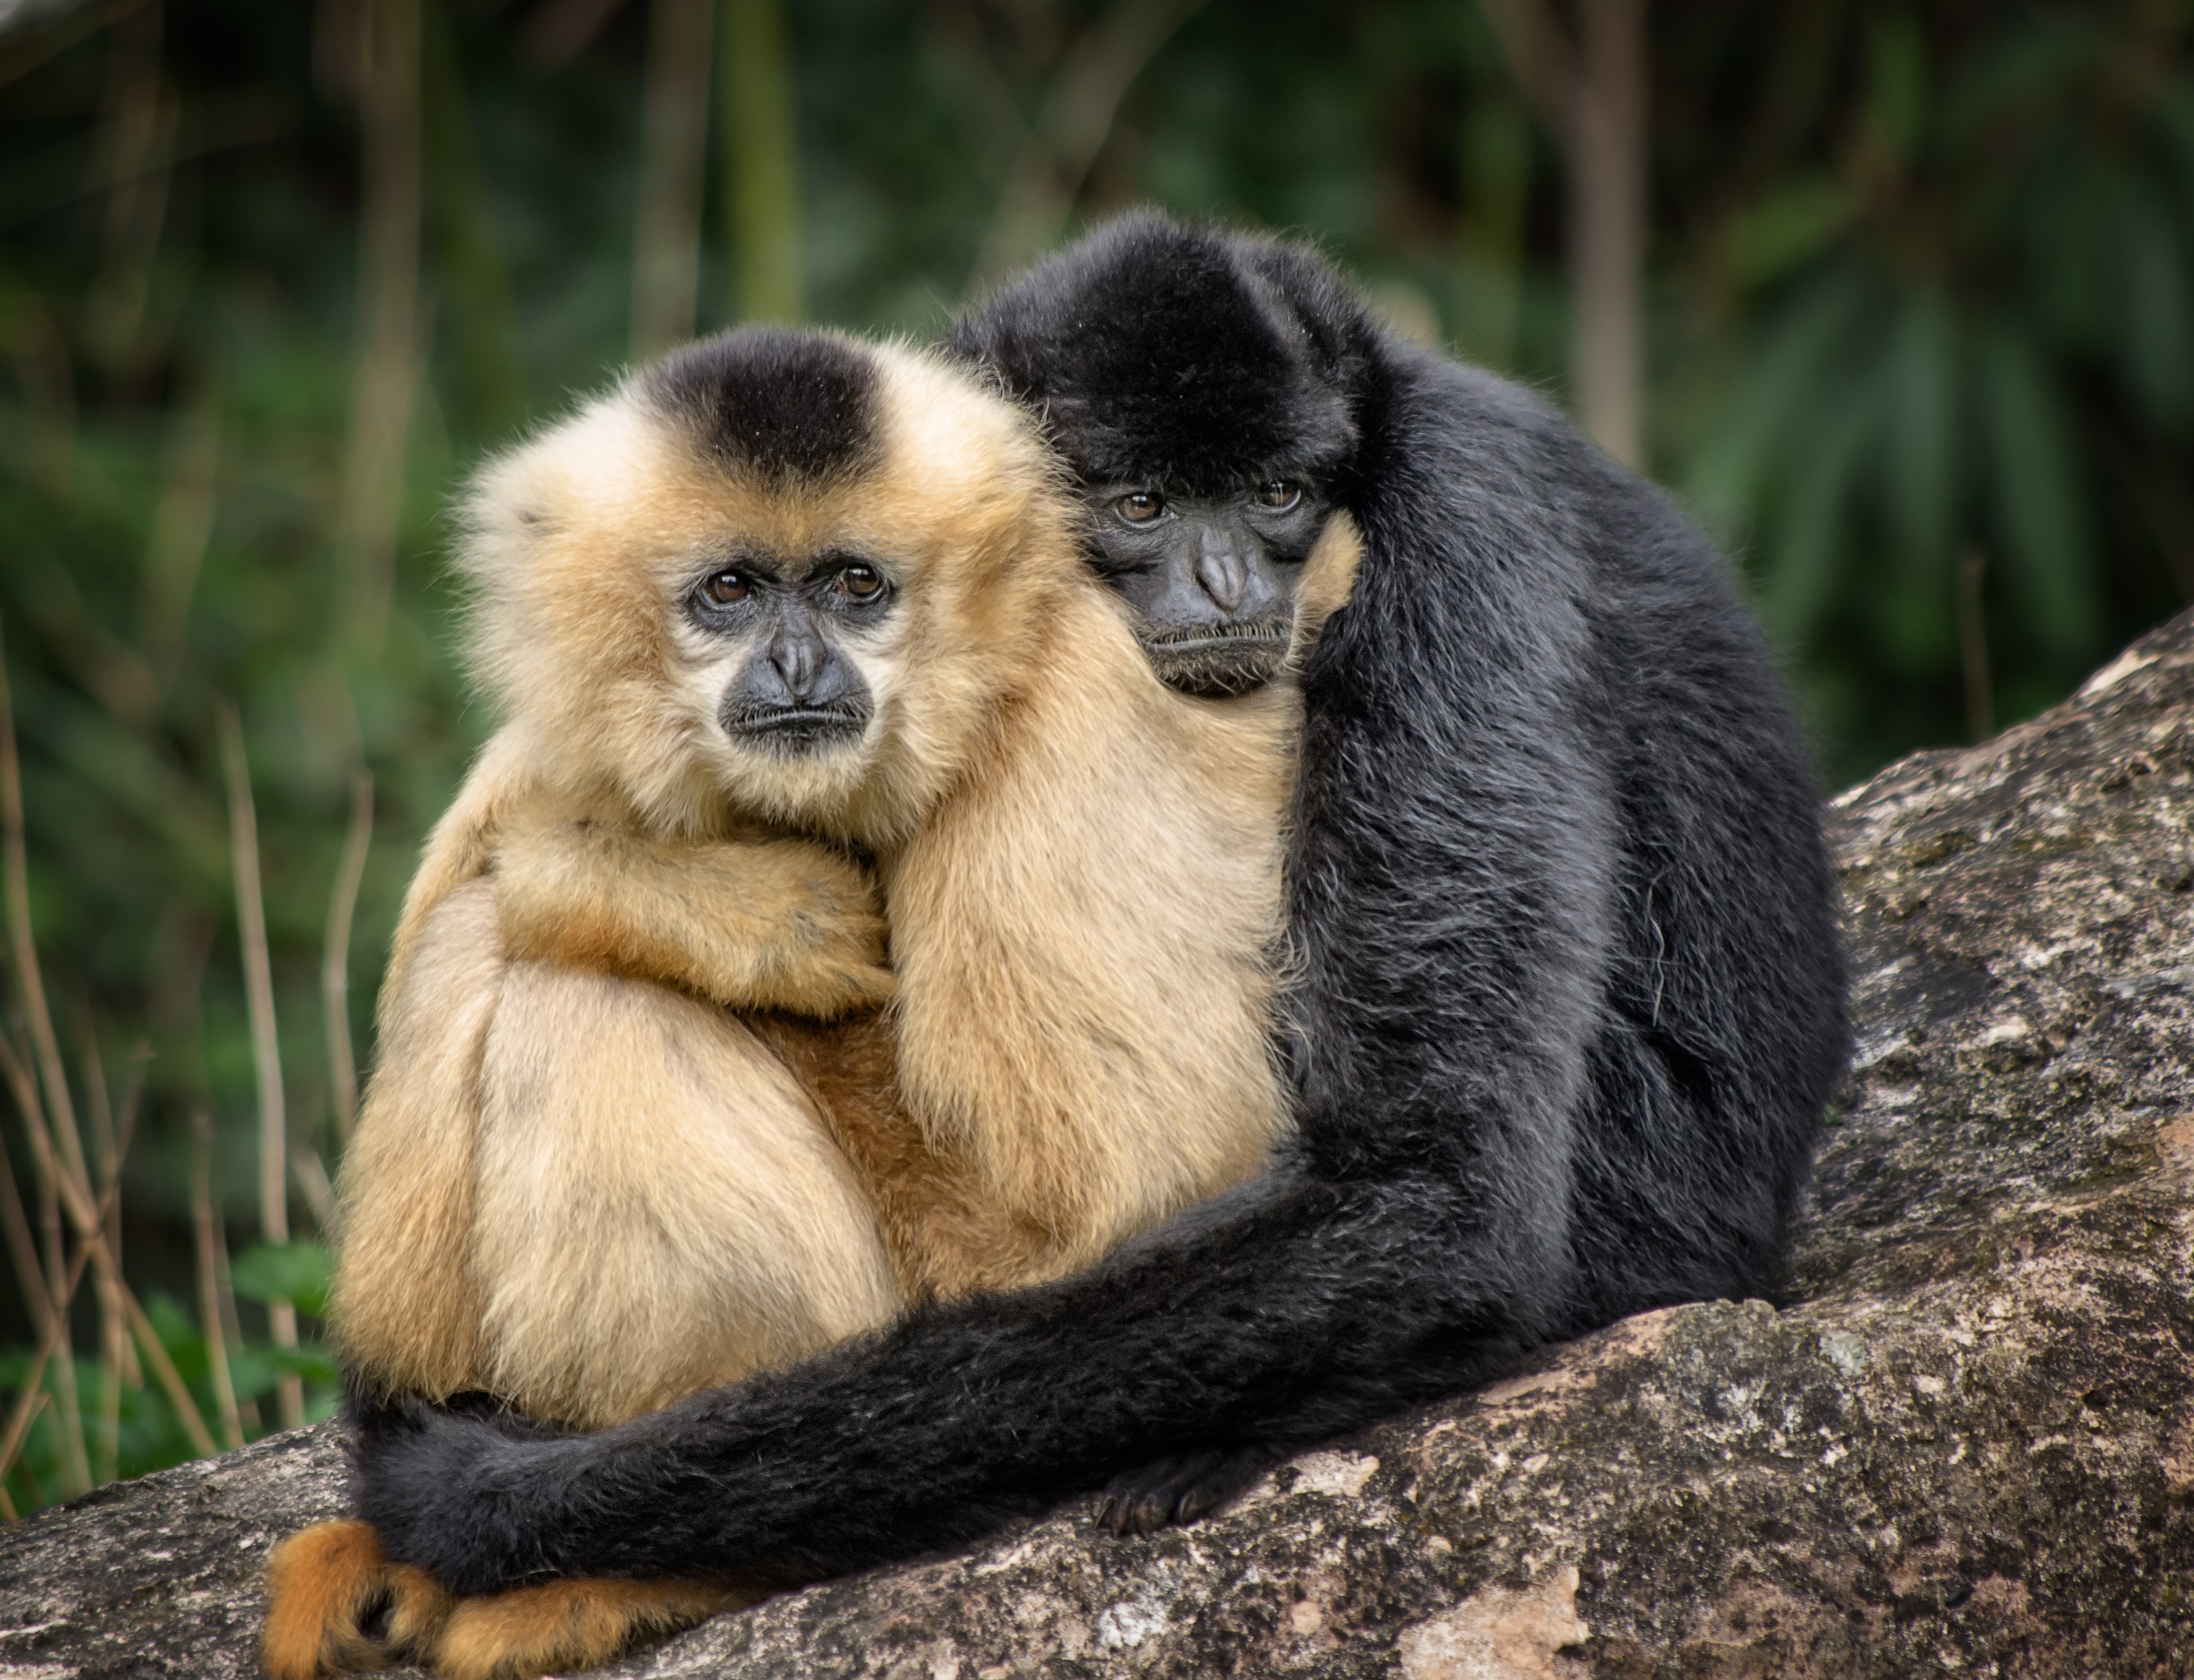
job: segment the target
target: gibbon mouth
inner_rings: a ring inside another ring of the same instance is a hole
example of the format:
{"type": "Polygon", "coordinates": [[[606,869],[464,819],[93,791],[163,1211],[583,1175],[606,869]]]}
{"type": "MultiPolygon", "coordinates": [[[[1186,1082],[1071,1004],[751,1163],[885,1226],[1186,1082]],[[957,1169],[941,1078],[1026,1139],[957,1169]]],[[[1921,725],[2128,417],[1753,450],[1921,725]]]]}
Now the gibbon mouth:
{"type": "Polygon", "coordinates": [[[840,706],[757,709],[725,715],[721,721],[727,733],[783,753],[801,753],[851,743],[864,733],[868,721],[867,709],[840,706]]]}
{"type": "Polygon", "coordinates": [[[1185,655],[1213,653],[1256,653],[1277,647],[1284,651],[1291,634],[1291,623],[1277,618],[1242,624],[1194,626],[1146,635],[1140,639],[1148,652],[1185,655]]]}
{"type": "Polygon", "coordinates": [[[1282,673],[1290,642],[1284,630],[1261,630],[1257,633],[1198,633],[1146,641],[1141,646],[1155,673],[1164,684],[1180,692],[1204,698],[1220,698],[1243,693],[1265,686],[1282,673]]]}

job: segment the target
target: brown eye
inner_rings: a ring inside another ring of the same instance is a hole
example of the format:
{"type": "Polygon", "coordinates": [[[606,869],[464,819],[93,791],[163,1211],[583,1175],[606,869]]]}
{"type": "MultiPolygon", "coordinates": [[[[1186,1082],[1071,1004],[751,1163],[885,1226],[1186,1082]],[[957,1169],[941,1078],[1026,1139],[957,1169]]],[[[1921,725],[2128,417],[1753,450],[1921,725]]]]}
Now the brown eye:
{"type": "Polygon", "coordinates": [[[1260,486],[1256,493],[1259,500],[1266,507],[1278,510],[1289,510],[1301,502],[1302,495],[1301,486],[1289,480],[1273,480],[1260,486]]]}
{"type": "Polygon", "coordinates": [[[883,580],[876,571],[868,566],[856,565],[845,567],[836,576],[834,585],[838,593],[864,600],[872,598],[883,588],[883,580]]]}
{"type": "Polygon", "coordinates": [[[1165,503],[1163,497],[1154,492],[1134,492],[1118,498],[1112,506],[1122,520],[1133,524],[1147,523],[1157,518],[1164,510],[1165,503]]]}
{"type": "Polygon", "coordinates": [[[703,592],[711,601],[721,605],[733,604],[746,598],[750,593],[750,584],[744,575],[732,570],[726,570],[709,577],[703,584],[703,592]]]}

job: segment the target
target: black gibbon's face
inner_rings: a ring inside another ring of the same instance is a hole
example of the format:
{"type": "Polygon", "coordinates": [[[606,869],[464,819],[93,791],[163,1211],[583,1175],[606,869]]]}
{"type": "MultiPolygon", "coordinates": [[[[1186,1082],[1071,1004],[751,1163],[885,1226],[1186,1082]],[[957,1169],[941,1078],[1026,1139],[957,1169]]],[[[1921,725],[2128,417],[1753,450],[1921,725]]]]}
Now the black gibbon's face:
{"type": "Polygon", "coordinates": [[[1280,672],[1289,647],[1295,616],[1295,591],[1305,562],[1324,529],[1331,504],[1305,481],[1282,479],[1214,497],[1177,494],[1151,486],[1111,485],[1088,490],[1093,566],[1133,608],[1139,640],[1162,681],[1184,693],[1214,697],[1244,693],[1270,682],[1280,672]]]}
{"type": "Polygon", "coordinates": [[[876,711],[875,699],[856,658],[859,650],[890,617],[897,591],[882,564],[857,555],[831,555],[796,567],[760,555],[712,565],[693,584],[686,598],[686,613],[695,627],[720,645],[728,673],[717,709],[717,721],[732,740],[786,758],[815,756],[860,742],[876,711]]]}

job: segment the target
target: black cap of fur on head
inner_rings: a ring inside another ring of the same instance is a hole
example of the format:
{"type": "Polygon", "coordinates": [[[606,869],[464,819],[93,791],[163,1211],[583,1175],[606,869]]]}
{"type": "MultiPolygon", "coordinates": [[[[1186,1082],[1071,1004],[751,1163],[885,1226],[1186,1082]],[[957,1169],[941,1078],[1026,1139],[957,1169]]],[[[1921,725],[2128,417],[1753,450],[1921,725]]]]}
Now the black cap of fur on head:
{"type": "Polygon", "coordinates": [[[1374,327],[1366,312],[1316,252],[1275,240],[1186,227],[1152,211],[1122,218],[1007,285],[958,321],[945,348],[955,357],[991,368],[1010,394],[1044,418],[1057,445],[1085,483],[1157,482],[1180,491],[1214,492],[1277,477],[1329,475],[1348,456],[1358,436],[1353,398],[1374,327]]]}
{"type": "Polygon", "coordinates": [[[769,480],[824,480],[857,475],[876,464],[881,451],[878,376],[876,362],[859,346],[824,332],[751,325],[685,346],[640,374],[641,388],[665,417],[689,427],[711,457],[769,480]]]}

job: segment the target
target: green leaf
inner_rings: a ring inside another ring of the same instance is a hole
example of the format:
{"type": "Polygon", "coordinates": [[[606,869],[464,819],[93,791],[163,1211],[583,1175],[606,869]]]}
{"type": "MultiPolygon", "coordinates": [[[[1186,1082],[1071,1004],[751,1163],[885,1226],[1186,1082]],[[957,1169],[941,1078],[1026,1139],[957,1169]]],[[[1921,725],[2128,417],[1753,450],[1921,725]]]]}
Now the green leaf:
{"type": "Polygon", "coordinates": [[[1726,233],[1726,258],[1737,279],[1749,288],[1776,281],[1810,261],[1849,222],[1858,204],[1847,185],[1829,175],[1815,175],[1786,183],[1733,219],[1726,233]]]}
{"type": "Polygon", "coordinates": [[[263,1303],[287,1299],[301,1311],[325,1317],[332,1269],[332,1258],[325,1246],[319,1242],[297,1242],[286,1245],[259,1245],[238,1256],[232,1264],[232,1277],[236,1293],[248,1299],[263,1303]]]}
{"type": "Polygon", "coordinates": [[[1837,270],[1812,286],[1777,316],[1756,342],[1746,371],[1693,454],[1684,480],[1687,498],[1703,521],[1734,543],[1758,527],[1794,430],[1801,427],[1825,378],[1838,364],[1852,330],[1863,319],[1868,301],[1864,285],[1848,270],[1837,270]]]}
{"type": "Polygon", "coordinates": [[[2025,626],[2042,647],[2064,659],[2091,654],[2100,639],[2101,610],[2093,561],[2089,518],[2072,441],[2042,358],[2019,327],[2002,324],[1987,336],[1981,360],[1980,402],[1994,522],[2013,603],[2025,626]]]}
{"type": "Polygon", "coordinates": [[[1871,30],[1867,44],[1867,114],[1872,125],[1900,160],[1909,163],[1916,156],[1923,136],[1927,104],[1925,37],[1916,18],[1909,11],[1901,10],[1880,20],[1871,30]]]}
{"type": "Polygon", "coordinates": [[[1771,625],[1789,643],[1804,642],[1817,630],[1835,597],[1839,569],[1851,532],[1853,492],[1867,443],[1881,421],[1883,389],[1878,379],[1849,381],[1840,394],[1822,393],[1816,410],[1820,423],[1783,464],[1789,480],[1766,551],[1765,607],[1771,625]]]}
{"type": "Polygon", "coordinates": [[[2185,245],[2163,207],[2150,199],[2140,204],[2128,242],[2129,259],[2124,281],[2127,299],[2121,317],[2120,361],[2125,383],[2156,427],[2174,433],[2183,430],[2194,410],[2194,276],[2190,276],[2185,245]]]}
{"type": "Polygon", "coordinates": [[[1956,514],[1958,326],[1944,299],[1934,292],[1921,292],[1905,303],[1887,347],[1884,374],[1887,411],[1881,436],[1888,523],[1903,566],[1925,573],[1941,569],[1952,544],[1956,514]]]}

